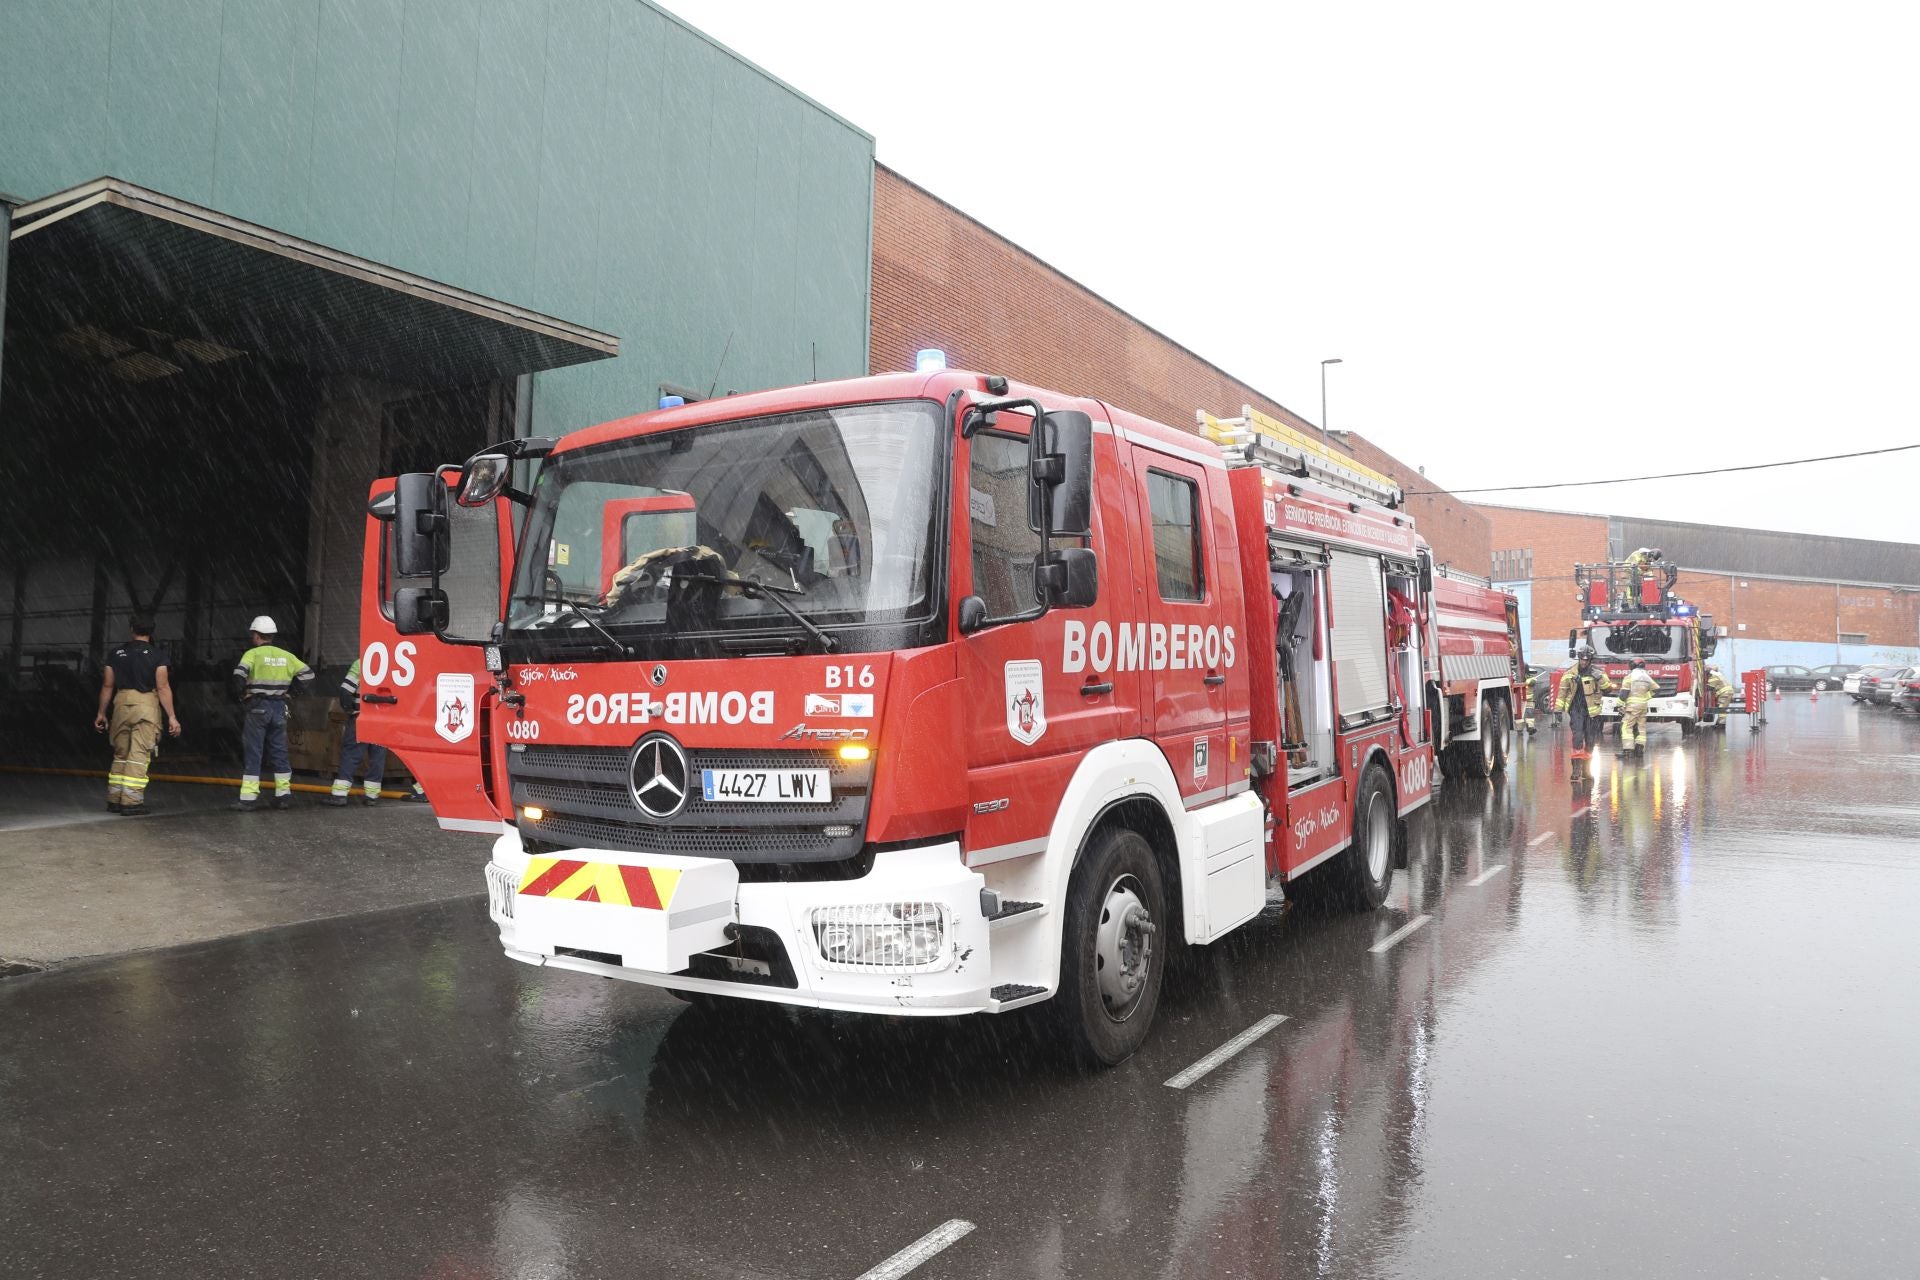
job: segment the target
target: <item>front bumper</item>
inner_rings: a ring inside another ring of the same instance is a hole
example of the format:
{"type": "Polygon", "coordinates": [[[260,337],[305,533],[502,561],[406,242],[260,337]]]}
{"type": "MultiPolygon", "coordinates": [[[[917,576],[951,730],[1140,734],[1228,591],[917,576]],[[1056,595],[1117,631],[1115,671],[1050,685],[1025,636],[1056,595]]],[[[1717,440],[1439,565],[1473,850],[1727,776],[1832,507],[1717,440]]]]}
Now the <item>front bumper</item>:
{"type": "MultiPolygon", "coordinates": [[[[1650,701],[1648,711],[1648,722],[1665,721],[1695,721],[1698,717],[1693,696],[1689,691],[1668,697],[1656,697],[1650,701]]],[[[1621,715],[1621,702],[1617,697],[1607,696],[1602,699],[1602,718],[1619,719],[1621,715]]]]}
{"type": "MultiPolygon", "coordinates": [[[[868,875],[854,880],[731,884],[732,902],[703,907],[696,898],[686,917],[707,916],[689,927],[711,932],[685,935],[711,945],[707,955],[732,951],[720,933],[733,924],[784,947],[793,985],[735,981],[642,967],[633,958],[683,953],[662,945],[664,914],[598,900],[547,902],[518,893],[530,859],[512,826],[496,842],[488,868],[489,910],[507,956],[526,963],[671,988],[819,1008],[913,1015],[946,1015],[997,1010],[989,925],[981,910],[982,875],[965,867],[959,844],[953,841],[877,854],[868,875]],[[934,962],[922,967],[865,968],[826,960],[814,935],[814,909],[894,902],[935,903],[946,921],[945,940],[934,962]]],[[[582,848],[566,852],[566,858],[629,867],[662,863],[660,856],[582,848]]],[[[711,859],[672,858],[683,883],[705,871],[733,873],[732,864],[711,859]]]]}

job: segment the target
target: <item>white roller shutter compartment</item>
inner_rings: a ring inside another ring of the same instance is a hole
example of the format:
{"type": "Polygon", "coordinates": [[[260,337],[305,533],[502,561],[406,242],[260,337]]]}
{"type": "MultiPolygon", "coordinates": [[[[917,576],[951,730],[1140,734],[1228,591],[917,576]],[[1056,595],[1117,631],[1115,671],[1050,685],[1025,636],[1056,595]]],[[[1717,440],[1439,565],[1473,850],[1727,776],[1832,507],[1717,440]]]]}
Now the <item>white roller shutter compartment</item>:
{"type": "Polygon", "coordinates": [[[1338,713],[1345,718],[1387,708],[1390,703],[1385,630],[1385,599],[1381,563],[1375,558],[1335,550],[1330,553],[1329,575],[1332,616],[1331,650],[1338,684],[1338,713]]]}

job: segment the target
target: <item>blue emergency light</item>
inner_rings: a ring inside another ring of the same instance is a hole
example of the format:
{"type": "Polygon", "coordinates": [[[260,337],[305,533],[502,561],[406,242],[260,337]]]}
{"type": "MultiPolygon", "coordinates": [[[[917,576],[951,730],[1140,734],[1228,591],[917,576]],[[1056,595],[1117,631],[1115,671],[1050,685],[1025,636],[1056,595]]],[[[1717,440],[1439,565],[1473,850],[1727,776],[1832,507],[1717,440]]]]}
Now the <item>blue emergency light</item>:
{"type": "Polygon", "coordinates": [[[662,410],[675,407],[681,407],[686,403],[684,397],[676,395],[664,395],[659,398],[658,408],[662,410]]]}
{"type": "Polygon", "coordinates": [[[947,359],[944,351],[936,348],[928,348],[917,351],[915,359],[915,372],[931,372],[947,369],[947,359]]]}

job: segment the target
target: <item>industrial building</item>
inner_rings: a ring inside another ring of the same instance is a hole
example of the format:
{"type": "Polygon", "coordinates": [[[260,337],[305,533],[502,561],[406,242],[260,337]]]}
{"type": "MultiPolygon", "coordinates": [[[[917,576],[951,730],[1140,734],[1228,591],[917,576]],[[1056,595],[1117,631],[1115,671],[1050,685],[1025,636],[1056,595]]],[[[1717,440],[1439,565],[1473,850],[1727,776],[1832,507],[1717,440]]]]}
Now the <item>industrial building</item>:
{"type": "Polygon", "coordinates": [[[489,5],[392,0],[19,0],[0,23],[0,418],[9,502],[0,517],[0,739],[14,756],[90,749],[93,672],[134,611],[153,611],[172,654],[189,734],[176,759],[232,741],[222,680],[257,612],[275,616],[286,644],[329,673],[356,656],[362,524],[370,480],[460,458],[495,438],[570,430],[653,404],[665,390],[693,397],[866,371],[873,138],[644,0],[567,0],[489,5]]]}
{"type": "MultiPolygon", "coordinates": [[[[33,763],[97,757],[89,720],[100,663],[135,613],[152,613],[171,659],[188,738],[165,748],[177,767],[232,752],[237,715],[223,683],[255,613],[277,618],[283,642],[332,678],[357,656],[364,505],[372,479],[458,460],[494,439],[579,429],[656,403],[910,366],[918,347],[946,346],[953,362],[1103,399],[1179,426],[1251,406],[1312,434],[1317,427],[893,172],[875,166],[873,138],[646,0],[572,0],[474,5],[422,0],[19,0],[0,27],[0,410],[10,500],[0,518],[0,759],[33,763]]],[[[1441,560],[1478,571],[1490,557],[1486,517],[1437,490],[1407,503],[1441,560]]],[[[1422,491],[1436,487],[1362,437],[1334,432],[1332,445],[1422,491]]],[[[326,717],[315,699],[295,719],[317,735],[326,717]]]]}
{"type": "Polygon", "coordinates": [[[1639,547],[1656,547],[1681,570],[1675,591],[1713,618],[1722,639],[1713,662],[1730,672],[1782,664],[1806,666],[1920,662],[1920,545],[1624,517],[1475,504],[1490,523],[1493,548],[1490,566],[1496,584],[1517,595],[1533,661],[1565,663],[1569,632],[1580,616],[1573,566],[1621,559],[1639,547]]]}

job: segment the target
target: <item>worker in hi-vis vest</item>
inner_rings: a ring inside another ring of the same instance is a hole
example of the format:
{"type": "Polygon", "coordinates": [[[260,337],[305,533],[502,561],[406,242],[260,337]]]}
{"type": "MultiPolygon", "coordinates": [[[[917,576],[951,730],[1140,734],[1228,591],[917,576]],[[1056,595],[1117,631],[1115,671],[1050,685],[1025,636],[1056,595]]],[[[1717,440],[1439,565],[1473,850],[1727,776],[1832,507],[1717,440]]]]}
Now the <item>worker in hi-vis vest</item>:
{"type": "Polygon", "coordinates": [[[248,813],[257,809],[263,760],[274,768],[275,809],[291,808],[291,771],[287,732],[287,700],[296,685],[307,685],[314,679],[314,671],[298,656],[273,644],[278,629],[271,618],[264,615],[253,618],[250,629],[253,646],[242,655],[232,674],[245,710],[243,730],[243,770],[239,798],[230,808],[248,813]]]}
{"type": "Polygon", "coordinates": [[[339,761],[326,803],[335,807],[348,805],[356,769],[364,765],[363,804],[370,806],[376,804],[380,798],[387,750],[381,745],[362,742],[358,736],[359,702],[362,663],[357,658],[350,667],[337,692],[338,703],[347,717],[342,732],[339,761]]]}

